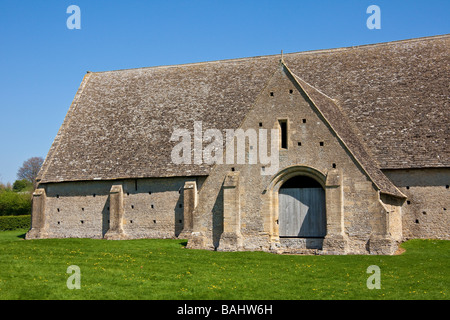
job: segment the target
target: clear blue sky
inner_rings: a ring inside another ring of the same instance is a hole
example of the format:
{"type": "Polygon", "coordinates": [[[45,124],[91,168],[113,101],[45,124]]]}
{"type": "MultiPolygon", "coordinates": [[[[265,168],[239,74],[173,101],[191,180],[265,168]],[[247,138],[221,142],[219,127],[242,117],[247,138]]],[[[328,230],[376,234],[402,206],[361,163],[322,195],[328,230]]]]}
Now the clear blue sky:
{"type": "Polygon", "coordinates": [[[331,48],[382,42],[450,33],[450,0],[409,1],[383,0],[320,1],[248,0],[159,1],[117,0],[20,0],[0,0],[0,182],[15,182],[17,171],[24,161],[33,156],[45,157],[86,71],[99,71],[185,63],[273,54],[331,48]],[[381,30],[370,30],[366,27],[367,7],[373,3],[381,8],[381,30]],[[66,25],[68,5],[77,4],[81,10],[81,30],[69,30],[66,25]]]}

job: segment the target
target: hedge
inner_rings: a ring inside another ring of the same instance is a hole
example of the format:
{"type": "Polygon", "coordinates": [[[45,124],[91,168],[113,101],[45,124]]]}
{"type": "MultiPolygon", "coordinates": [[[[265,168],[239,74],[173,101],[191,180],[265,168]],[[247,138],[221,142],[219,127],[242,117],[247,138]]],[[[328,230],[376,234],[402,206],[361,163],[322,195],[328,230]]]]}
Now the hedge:
{"type": "Polygon", "coordinates": [[[21,215],[27,215],[31,214],[32,201],[31,200],[31,194],[28,192],[15,192],[11,190],[5,189],[0,191],[0,216],[21,215]]]}
{"type": "Polygon", "coordinates": [[[0,216],[0,231],[10,230],[23,229],[29,229],[31,225],[31,215],[23,215],[19,216],[0,216]]]}

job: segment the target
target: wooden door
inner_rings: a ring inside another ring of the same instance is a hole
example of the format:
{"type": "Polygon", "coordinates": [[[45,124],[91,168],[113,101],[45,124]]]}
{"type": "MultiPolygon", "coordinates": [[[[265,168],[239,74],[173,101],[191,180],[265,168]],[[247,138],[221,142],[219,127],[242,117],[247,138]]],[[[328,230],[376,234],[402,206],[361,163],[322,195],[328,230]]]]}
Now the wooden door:
{"type": "Polygon", "coordinates": [[[324,237],[326,233],[325,197],[323,188],[280,188],[279,193],[279,235],[282,237],[324,237]]]}

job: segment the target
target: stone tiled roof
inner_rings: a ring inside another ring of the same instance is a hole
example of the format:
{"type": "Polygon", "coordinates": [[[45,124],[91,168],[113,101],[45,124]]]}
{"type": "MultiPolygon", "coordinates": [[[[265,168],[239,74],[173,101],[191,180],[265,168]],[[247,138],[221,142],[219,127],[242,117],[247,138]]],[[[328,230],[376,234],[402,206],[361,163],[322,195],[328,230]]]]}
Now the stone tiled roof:
{"type": "MultiPolygon", "coordinates": [[[[280,55],[169,66],[89,73],[85,77],[49,152],[39,175],[41,182],[197,175],[207,175],[210,169],[208,165],[177,165],[172,163],[170,156],[172,148],[177,142],[169,142],[174,128],[193,130],[193,122],[201,120],[204,128],[237,128],[279,63],[280,55]]],[[[447,142],[450,135],[449,82],[449,63],[450,35],[355,47],[285,54],[284,61],[291,71],[316,90],[333,100],[354,128],[358,139],[370,155],[378,169],[397,168],[449,167],[450,153],[447,142]]]]}
{"type": "Polygon", "coordinates": [[[401,168],[446,167],[450,166],[450,149],[447,141],[450,136],[450,106],[449,102],[450,84],[450,35],[441,36],[326,51],[307,54],[289,55],[284,59],[291,70],[310,84],[338,102],[347,116],[359,129],[360,137],[382,168],[401,168]]]}

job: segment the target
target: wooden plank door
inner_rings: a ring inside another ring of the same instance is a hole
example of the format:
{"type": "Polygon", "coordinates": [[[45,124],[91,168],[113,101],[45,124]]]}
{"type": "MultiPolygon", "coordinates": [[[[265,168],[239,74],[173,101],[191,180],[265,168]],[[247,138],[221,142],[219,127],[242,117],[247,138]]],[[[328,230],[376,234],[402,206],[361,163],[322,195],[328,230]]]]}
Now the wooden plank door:
{"type": "Polygon", "coordinates": [[[279,192],[279,234],[283,237],[324,237],[326,233],[325,201],[324,190],[321,188],[281,188],[279,192]]]}

